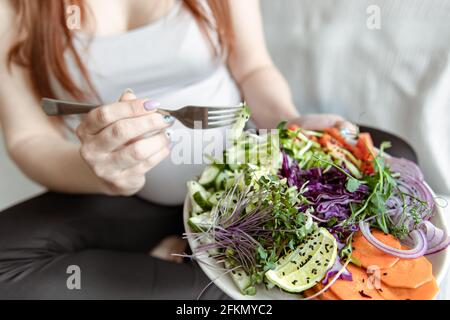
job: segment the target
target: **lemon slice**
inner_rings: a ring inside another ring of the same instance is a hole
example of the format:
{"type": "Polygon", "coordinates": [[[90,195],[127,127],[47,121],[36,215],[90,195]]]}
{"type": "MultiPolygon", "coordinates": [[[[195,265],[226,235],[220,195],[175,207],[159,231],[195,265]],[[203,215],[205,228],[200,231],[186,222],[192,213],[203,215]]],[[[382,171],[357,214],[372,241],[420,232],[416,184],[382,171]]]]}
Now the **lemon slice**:
{"type": "Polygon", "coordinates": [[[275,269],[267,271],[265,275],[268,280],[277,286],[286,291],[293,293],[299,293],[312,287],[322,280],[325,276],[327,271],[333,266],[337,255],[337,243],[334,237],[324,228],[319,228],[318,231],[309,236],[304,243],[279,260],[275,269]]]}

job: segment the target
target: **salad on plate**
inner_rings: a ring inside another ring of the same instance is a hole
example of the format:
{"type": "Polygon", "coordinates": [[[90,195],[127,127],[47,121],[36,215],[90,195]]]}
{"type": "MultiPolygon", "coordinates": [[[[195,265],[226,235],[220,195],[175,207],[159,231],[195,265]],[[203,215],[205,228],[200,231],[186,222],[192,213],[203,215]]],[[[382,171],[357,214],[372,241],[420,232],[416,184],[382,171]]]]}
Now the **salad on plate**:
{"type": "Polygon", "coordinates": [[[231,144],[220,159],[214,159],[198,179],[188,182],[188,193],[190,212],[186,236],[196,244],[191,257],[202,263],[207,263],[205,257],[213,261],[213,267],[219,269],[223,277],[230,277],[242,295],[251,296],[264,287],[268,290],[279,290],[296,295],[300,299],[367,299],[433,299],[439,290],[432,268],[426,256],[446,249],[450,242],[448,235],[430,221],[434,213],[435,200],[418,166],[407,160],[389,156],[386,152],[390,146],[388,141],[375,148],[369,133],[360,133],[351,139],[344,136],[335,127],[320,132],[310,131],[281,123],[277,130],[257,134],[243,129],[250,116],[248,108],[243,107],[238,123],[233,127],[231,144]]]}

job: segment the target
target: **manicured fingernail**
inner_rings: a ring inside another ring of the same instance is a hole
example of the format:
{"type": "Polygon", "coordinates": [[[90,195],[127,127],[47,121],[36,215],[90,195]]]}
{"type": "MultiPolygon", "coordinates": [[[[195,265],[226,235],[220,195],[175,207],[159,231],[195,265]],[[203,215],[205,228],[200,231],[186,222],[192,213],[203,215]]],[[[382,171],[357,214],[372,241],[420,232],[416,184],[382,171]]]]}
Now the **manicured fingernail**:
{"type": "Polygon", "coordinates": [[[345,137],[349,135],[350,135],[350,130],[347,128],[342,128],[340,131],[341,135],[345,137]]]}
{"type": "Polygon", "coordinates": [[[134,91],[132,89],[128,88],[123,92],[125,93],[134,94],[134,91]]]}
{"type": "Polygon", "coordinates": [[[175,118],[169,115],[165,115],[163,118],[164,122],[168,124],[170,124],[174,122],[175,118]]]}
{"type": "Polygon", "coordinates": [[[161,104],[159,102],[150,100],[144,103],[144,108],[148,111],[152,111],[158,108],[161,104]]]}

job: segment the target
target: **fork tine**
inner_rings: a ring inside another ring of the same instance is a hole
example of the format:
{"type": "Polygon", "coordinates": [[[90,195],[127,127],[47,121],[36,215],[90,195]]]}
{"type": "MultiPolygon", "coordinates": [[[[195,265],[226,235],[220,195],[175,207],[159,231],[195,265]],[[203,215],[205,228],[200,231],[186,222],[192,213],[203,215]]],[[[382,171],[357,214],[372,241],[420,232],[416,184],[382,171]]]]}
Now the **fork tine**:
{"type": "Polygon", "coordinates": [[[225,120],[235,119],[239,118],[235,115],[237,114],[226,114],[224,115],[208,116],[208,121],[219,120],[225,120]]]}
{"type": "Polygon", "coordinates": [[[237,114],[237,113],[242,110],[239,108],[208,108],[208,115],[214,115],[231,114],[237,114]]]}
{"type": "Polygon", "coordinates": [[[208,122],[208,128],[217,128],[231,125],[235,123],[236,121],[236,119],[229,120],[217,121],[212,122],[208,122]]]}

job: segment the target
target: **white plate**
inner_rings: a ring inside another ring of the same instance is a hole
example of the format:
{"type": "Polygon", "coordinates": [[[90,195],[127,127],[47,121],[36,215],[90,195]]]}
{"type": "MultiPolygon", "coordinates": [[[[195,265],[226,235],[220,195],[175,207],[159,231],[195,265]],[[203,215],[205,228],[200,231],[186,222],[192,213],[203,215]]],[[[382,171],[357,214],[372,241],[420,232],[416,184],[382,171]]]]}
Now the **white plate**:
{"type": "MultiPolygon", "coordinates": [[[[211,266],[217,265],[219,268],[223,266],[217,264],[214,259],[210,258],[205,255],[201,259],[204,263],[199,263],[202,269],[211,280],[224,292],[231,298],[237,300],[278,300],[299,299],[299,295],[289,294],[276,288],[268,290],[263,286],[257,287],[257,294],[254,296],[247,296],[240,293],[240,292],[229,275],[223,275],[223,271],[217,269],[211,266]]],[[[433,266],[433,273],[439,285],[443,282],[450,264],[450,251],[448,249],[435,254],[427,256],[427,257],[433,266]]],[[[443,210],[436,204],[435,215],[431,221],[438,227],[448,232],[448,228],[445,217],[443,215],[443,210]]],[[[183,217],[186,232],[193,232],[187,223],[190,216],[190,203],[189,196],[185,198],[183,217]]],[[[194,253],[198,244],[192,239],[187,239],[192,250],[194,253]]]]}

